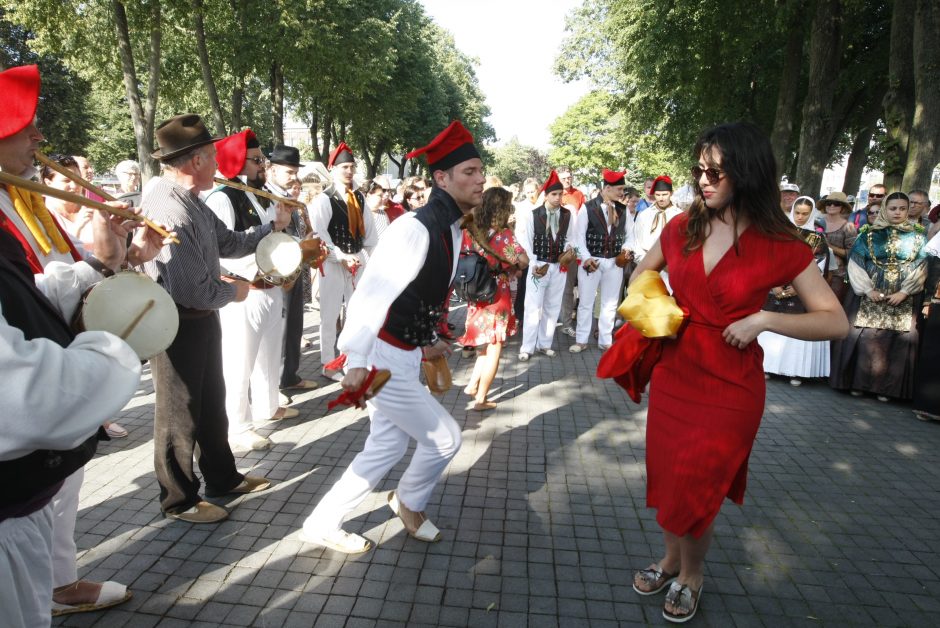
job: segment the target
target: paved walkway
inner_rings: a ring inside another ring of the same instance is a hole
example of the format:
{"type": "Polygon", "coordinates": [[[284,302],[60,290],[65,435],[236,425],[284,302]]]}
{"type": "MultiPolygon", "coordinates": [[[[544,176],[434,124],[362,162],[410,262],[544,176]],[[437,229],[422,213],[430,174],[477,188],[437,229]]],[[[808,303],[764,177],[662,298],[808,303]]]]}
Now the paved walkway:
{"type": "MultiPolygon", "coordinates": [[[[267,475],[279,483],[271,491],[230,501],[231,519],[213,527],[164,520],[159,511],[152,461],[152,390],[149,374],[119,419],[131,437],[103,444],[87,469],[78,522],[80,575],[128,583],[135,598],[111,611],[60,618],[56,626],[303,626],[361,628],[376,626],[617,626],[662,625],[662,595],[643,599],[630,589],[632,573],[662,553],[661,536],[644,502],[644,435],[646,407],[633,405],[615,384],[592,377],[599,351],[568,354],[569,337],[561,337],[558,356],[517,363],[518,340],[510,346],[495,388],[498,410],[483,414],[466,412],[468,398],[461,391],[473,362],[457,353],[450,359],[456,386],[441,399],[463,428],[464,444],[427,509],[445,537],[433,546],[410,539],[384,503],[384,491],[393,488],[405,465],[401,463],[346,524],[378,545],[366,555],[348,557],[298,541],[300,523],[360,450],[369,428],[366,413],[355,409],[326,414],[326,402],[339,391],[336,383],[292,399],[301,417],[261,429],[276,443],[270,451],[240,455],[239,468],[267,475]]],[[[752,456],[747,502],[743,509],[728,503],[719,517],[707,568],[702,608],[692,626],[937,626],[940,596],[940,425],[915,421],[907,406],[838,395],[819,382],[793,388],[784,380],[769,381],[766,415],[752,456]]],[[[305,376],[316,377],[319,356],[312,350],[304,357],[305,376]]],[[[316,313],[309,313],[307,332],[315,332],[316,313]]]]}

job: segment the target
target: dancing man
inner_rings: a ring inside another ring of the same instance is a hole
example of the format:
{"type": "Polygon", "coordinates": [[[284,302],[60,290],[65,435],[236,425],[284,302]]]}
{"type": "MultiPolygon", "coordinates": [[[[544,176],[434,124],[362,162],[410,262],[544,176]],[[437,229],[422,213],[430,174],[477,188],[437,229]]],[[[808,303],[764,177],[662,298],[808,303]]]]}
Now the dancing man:
{"type": "Polygon", "coordinates": [[[372,544],[362,536],[342,530],[343,520],[368,494],[407,451],[411,438],[417,442],[416,450],[395,491],[388,495],[388,504],[400,518],[407,532],[416,539],[432,543],[440,539],[440,532],[424,513],[430,495],[461,443],[460,429],[452,417],[418,380],[422,359],[433,360],[450,353],[448,343],[437,338],[434,332],[455,272],[461,239],[460,219],[482,201],[483,183],[482,163],[471,134],[456,120],[428,145],[407,155],[410,159],[426,152],[434,184],[427,203],[419,210],[392,223],[380,242],[350,302],[346,322],[338,344],[346,359],[346,373],[341,385],[350,394],[362,388],[372,367],[391,371],[391,379],[367,405],[372,423],[364,448],[304,522],[303,539],[347,554],[370,550],[372,544]]]}

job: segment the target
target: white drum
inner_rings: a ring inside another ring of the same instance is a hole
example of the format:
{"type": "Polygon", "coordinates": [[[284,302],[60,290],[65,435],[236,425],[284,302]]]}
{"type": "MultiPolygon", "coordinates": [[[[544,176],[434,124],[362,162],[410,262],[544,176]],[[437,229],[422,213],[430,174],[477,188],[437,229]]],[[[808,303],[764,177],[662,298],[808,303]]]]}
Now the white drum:
{"type": "Polygon", "coordinates": [[[258,244],[255,254],[255,260],[260,274],[269,284],[280,285],[294,281],[300,274],[302,263],[302,251],[298,240],[287,234],[279,232],[274,232],[262,238],[258,244]]]}
{"type": "Polygon", "coordinates": [[[124,339],[134,350],[141,360],[146,360],[166,350],[174,340],[179,326],[179,315],[176,305],[166,290],[144,274],[130,271],[116,274],[96,284],[86,295],[77,318],[77,325],[80,331],[108,331],[124,339]]]}

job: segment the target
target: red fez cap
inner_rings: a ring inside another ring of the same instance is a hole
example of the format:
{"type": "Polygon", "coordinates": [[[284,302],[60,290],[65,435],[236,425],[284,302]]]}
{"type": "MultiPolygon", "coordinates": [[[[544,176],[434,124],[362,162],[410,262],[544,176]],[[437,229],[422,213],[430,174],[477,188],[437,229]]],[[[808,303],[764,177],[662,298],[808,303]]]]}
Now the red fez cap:
{"type": "Polygon", "coordinates": [[[625,179],[626,171],[621,172],[609,170],[605,168],[602,172],[604,184],[608,186],[622,185],[625,184],[625,179]]]}
{"type": "Polygon", "coordinates": [[[480,156],[474,144],[474,138],[459,120],[454,120],[446,129],[439,134],[426,146],[415,150],[406,155],[406,159],[411,159],[426,152],[430,171],[441,170],[446,170],[458,164],[473,158],[479,158],[480,156]]]}
{"type": "Polygon", "coordinates": [[[351,148],[345,143],[345,142],[341,142],[331,153],[326,167],[331,168],[335,165],[355,161],[351,148]]]}
{"type": "Polygon", "coordinates": [[[34,120],[40,92],[40,77],[37,64],[14,67],[0,73],[0,92],[5,100],[4,113],[0,117],[0,139],[9,137],[22,130],[34,120]]]}
{"type": "Polygon", "coordinates": [[[240,173],[244,166],[249,145],[259,146],[256,136],[251,129],[246,129],[238,133],[223,138],[215,143],[217,153],[216,157],[219,172],[225,177],[231,179],[235,177],[240,173]]]}
{"type": "Polygon", "coordinates": [[[671,178],[666,175],[660,175],[654,179],[651,189],[651,192],[662,191],[673,191],[673,187],[671,178]]]}
{"type": "Polygon", "coordinates": [[[563,190],[564,188],[554,168],[545,182],[539,192],[547,194],[557,190],[563,190]]]}

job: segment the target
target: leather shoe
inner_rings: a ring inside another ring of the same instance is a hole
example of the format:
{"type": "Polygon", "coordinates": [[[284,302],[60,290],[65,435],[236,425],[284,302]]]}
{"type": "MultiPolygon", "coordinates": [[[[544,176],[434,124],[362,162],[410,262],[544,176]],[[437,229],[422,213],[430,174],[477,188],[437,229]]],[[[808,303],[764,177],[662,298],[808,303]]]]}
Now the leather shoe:
{"type": "Polygon", "coordinates": [[[288,386],[281,387],[281,390],[311,390],[319,388],[319,383],[309,380],[303,379],[295,384],[288,386]]]}
{"type": "Polygon", "coordinates": [[[299,416],[299,411],[293,408],[279,407],[275,414],[271,418],[272,421],[286,419],[290,419],[295,418],[299,416]]]}
{"type": "Polygon", "coordinates": [[[261,451],[269,449],[273,443],[266,437],[259,434],[254,431],[249,429],[247,431],[232,435],[229,438],[230,448],[241,450],[261,451]]]}
{"type": "Polygon", "coordinates": [[[229,513],[226,509],[205,501],[201,501],[188,510],[177,513],[165,513],[167,518],[172,518],[191,523],[202,524],[216,523],[227,518],[229,513]]]}
{"type": "Polygon", "coordinates": [[[230,494],[245,494],[263,491],[271,486],[271,481],[264,477],[260,476],[251,476],[245,475],[243,480],[240,484],[233,488],[225,491],[216,491],[207,486],[206,489],[206,495],[210,497],[218,497],[230,494]]]}

